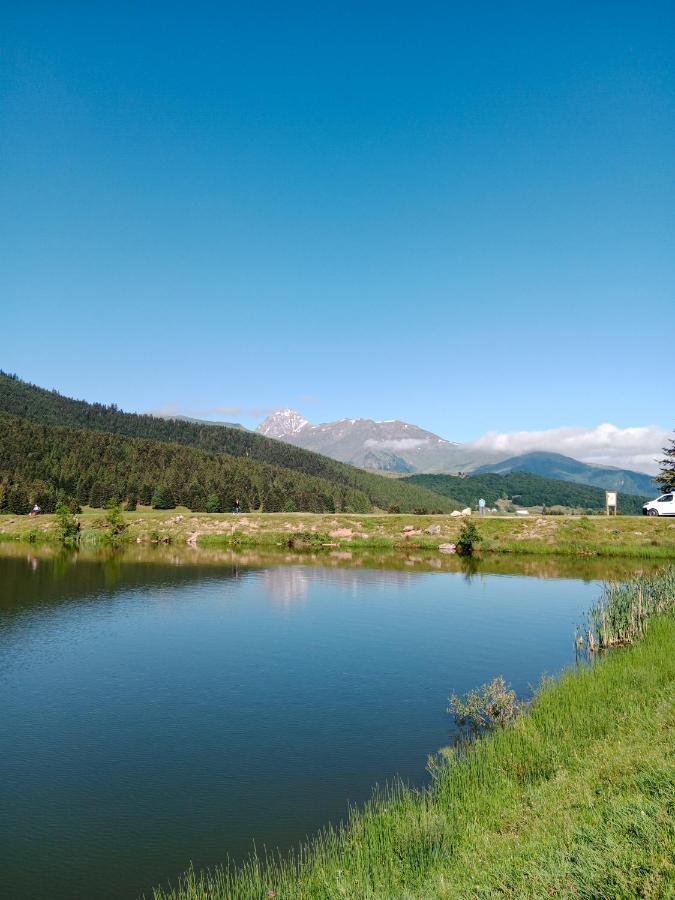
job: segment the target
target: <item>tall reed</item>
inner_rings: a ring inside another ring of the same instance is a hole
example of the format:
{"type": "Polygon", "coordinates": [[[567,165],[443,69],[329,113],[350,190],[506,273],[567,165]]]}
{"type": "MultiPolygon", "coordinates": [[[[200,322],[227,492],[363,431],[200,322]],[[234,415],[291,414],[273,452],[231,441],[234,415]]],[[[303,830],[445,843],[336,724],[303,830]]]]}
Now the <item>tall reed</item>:
{"type": "Polygon", "coordinates": [[[622,582],[608,582],[604,584],[602,594],[589,612],[589,626],[599,645],[603,648],[631,643],[643,635],[647,620],[660,613],[671,612],[675,609],[675,566],[671,566],[655,574],[644,575],[622,582]]]}

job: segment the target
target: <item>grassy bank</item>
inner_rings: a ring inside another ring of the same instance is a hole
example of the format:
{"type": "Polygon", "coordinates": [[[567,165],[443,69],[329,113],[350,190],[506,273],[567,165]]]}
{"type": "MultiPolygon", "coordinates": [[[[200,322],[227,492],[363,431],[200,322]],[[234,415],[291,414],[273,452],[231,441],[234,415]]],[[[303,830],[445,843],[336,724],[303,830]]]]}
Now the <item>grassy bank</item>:
{"type": "MultiPolygon", "coordinates": [[[[140,508],[137,512],[123,513],[128,526],[126,538],[129,542],[190,544],[215,549],[235,550],[239,549],[284,550],[322,552],[378,549],[405,552],[416,550],[436,553],[442,544],[456,542],[463,520],[447,516],[257,513],[244,515],[193,513],[185,509],[163,511],[140,508]]],[[[476,520],[482,537],[481,552],[520,555],[553,555],[571,557],[626,557],[661,560],[675,559],[675,520],[643,517],[532,516],[527,518],[492,517],[476,520]]],[[[0,540],[30,540],[37,543],[57,540],[54,517],[0,516],[0,540]]],[[[101,537],[95,523],[104,515],[101,510],[85,509],[80,517],[82,525],[81,541],[94,547],[101,537]]]]}
{"type": "MultiPolygon", "coordinates": [[[[675,666],[675,622],[672,593],[664,605],[662,584],[671,588],[674,576],[672,569],[666,582],[650,579],[660,594],[651,610],[668,609],[641,626],[642,636],[632,646],[612,650],[589,667],[570,673],[540,689],[531,708],[511,726],[469,744],[460,752],[448,750],[434,763],[434,785],[422,793],[399,788],[375,798],[363,812],[355,812],[345,830],[326,830],[291,859],[264,864],[256,860],[238,872],[188,873],[177,890],[156,890],[154,900],[211,900],[267,897],[280,898],[581,897],[666,897],[675,889],[675,832],[672,803],[675,787],[673,749],[675,666]]],[[[618,627],[636,616],[624,603],[632,604],[637,595],[634,584],[615,600],[618,627]]],[[[648,578],[637,585],[644,599],[650,588],[648,578]]]]}

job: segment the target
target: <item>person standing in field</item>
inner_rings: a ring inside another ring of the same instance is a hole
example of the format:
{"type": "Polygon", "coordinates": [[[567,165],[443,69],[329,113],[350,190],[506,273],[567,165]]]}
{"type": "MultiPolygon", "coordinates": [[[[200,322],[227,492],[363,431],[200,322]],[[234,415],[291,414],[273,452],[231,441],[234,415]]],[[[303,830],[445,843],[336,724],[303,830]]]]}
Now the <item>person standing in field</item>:
{"type": "Polygon", "coordinates": [[[479,500],[479,512],[480,516],[484,516],[485,514],[485,509],[486,503],[485,499],[481,498],[479,500]]]}

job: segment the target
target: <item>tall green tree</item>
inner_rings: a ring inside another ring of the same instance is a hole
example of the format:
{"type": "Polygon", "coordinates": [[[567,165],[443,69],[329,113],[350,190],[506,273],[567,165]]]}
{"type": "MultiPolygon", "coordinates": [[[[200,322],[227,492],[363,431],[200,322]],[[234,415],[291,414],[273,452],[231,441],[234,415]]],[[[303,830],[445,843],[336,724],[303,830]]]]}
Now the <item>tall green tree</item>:
{"type": "Polygon", "coordinates": [[[152,497],[152,507],[156,509],[173,509],[176,505],[171,489],[166,485],[158,485],[152,497]]]}
{"type": "Polygon", "coordinates": [[[31,506],[26,489],[21,485],[13,485],[8,492],[7,508],[10,513],[22,515],[28,514],[31,510],[31,506]]]}
{"type": "Polygon", "coordinates": [[[661,462],[661,466],[660,471],[655,480],[661,486],[662,490],[666,490],[675,487],[675,438],[672,438],[669,446],[663,448],[664,457],[661,462]]]}

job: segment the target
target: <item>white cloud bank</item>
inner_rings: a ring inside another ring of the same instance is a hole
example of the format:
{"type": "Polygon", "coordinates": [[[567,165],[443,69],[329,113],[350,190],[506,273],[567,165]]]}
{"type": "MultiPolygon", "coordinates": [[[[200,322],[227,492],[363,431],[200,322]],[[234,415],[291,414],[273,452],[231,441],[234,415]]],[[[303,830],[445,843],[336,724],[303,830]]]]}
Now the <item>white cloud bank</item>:
{"type": "Polygon", "coordinates": [[[398,439],[367,439],[364,443],[364,447],[373,449],[388,450],[394,452],[400,452],[421,447],[429,443],[429,439],[403,438],[398,439]]]}
{"type": "Polygon", "coordinates": [[[658,426],[619,428],[607,422],[592,428],[565,427],[540,431],[526,431],[507,433],[487,433],[470,445],[479,449],[512,456],[536,450],[557,452],[592,464],[613,466],[641,471],[653,474],[659,470],[658,461],[662,456],[662,448],[667,445],[673,434],[658,426]]]}

